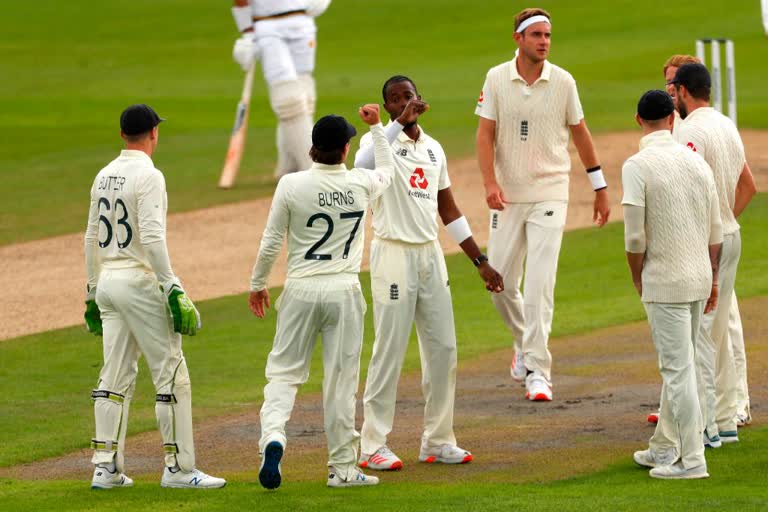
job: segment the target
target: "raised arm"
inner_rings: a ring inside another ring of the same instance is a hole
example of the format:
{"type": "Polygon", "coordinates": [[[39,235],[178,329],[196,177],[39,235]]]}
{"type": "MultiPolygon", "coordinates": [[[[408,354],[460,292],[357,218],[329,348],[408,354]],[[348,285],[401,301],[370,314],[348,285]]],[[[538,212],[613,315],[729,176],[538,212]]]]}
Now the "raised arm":
{"type": "MultiPolygon", "coordinates": [[[[394,120],[384,129],[387,141],[390,146],[397,138],[405,126],[417,122],[418,116],[427,111],[429,107],[425,102],[414,98],[407,104],[402,113],[398,118],[394,120]]],[[[363,145],[361,141],[361,147],[356,153],[355,158],[354,167],[359,168],[373,169],[375,166],[374,144],[367,144],[363,145]]],[[[373,106],[373,103],[360,108],[360,112],[368,108],[373,106]]],[[[363,122],[368,123],[364,117],[363,122]]]]}
{"type": "Polygon", "coordinates": [[[360,118],[369,126],[372,140],[372,145],[374,152],[374,158],[377,165],[371,170],[367,174],[370,180],[369,187],[371,198],[375,198],[381,195],[391,184],[394,174],[394,160],[390,146],[380,121],[379,108],[379,104],[367,104],[360,108],[359,113],[360,118]]]}

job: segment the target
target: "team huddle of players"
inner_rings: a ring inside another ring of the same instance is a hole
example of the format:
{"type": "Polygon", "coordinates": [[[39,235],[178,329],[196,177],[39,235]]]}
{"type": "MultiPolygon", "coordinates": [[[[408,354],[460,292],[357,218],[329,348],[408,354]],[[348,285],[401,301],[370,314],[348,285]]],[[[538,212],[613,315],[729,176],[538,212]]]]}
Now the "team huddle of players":
{"type": "MultiPolygon", "coordinates": [[[[299,386],[306,382],[317,337],[322,338],[324,422],[328,445],[328,487],[375,486],[379,479],[360,470],[400,470],[404,463],[386,444],[393,427],[398,382],[412,326],[416,325],[421,356],[424,423],[419,462],[459,464],[471,462],[473,454],[457,445],[453,427],[457,356],[450,282],[438,237],[437,216],[473,264],[515,341],[511,377],[525,384],[525,398],[535,402],[553,400],[549,337],[553,317],[555,275],[567,210],[570,161],[566,142],[572,137],[595,193],[594,220],[601,227],[611,215],[605,181],[571,74],[547,61],[553,20],[543,9],[525,9],[514,18],[518,56],[489,70],[478,103],[477,153],[490,213],[488,256],[482,253],[452,195],[445,151],[418,123],[428,108],[412,79],[397,74],[384,82],[382,95],[389,122],[382,126],[378,104],[363,105],[358,116],[371,130],[361,138],[352,169],[344,166],[357,130],[341,116],[328,115],[311,125],[314,112],[314,18],[328,6],[329,0],[236,1],[232,12],[243,36],[235,43],[235,57],[247,70],[259,53],[278,124],[278,183],[251,278],[249,305],[259,319],[272,304],[265,283],[286,238],[289,262],[284,289],[276,302],[277,330],[267,364],[261,423],[259,482],[268,490],[281,485],[281,462],[288,444],[286,428],[299,386]],[[375,340],[363,397],[362,432],[355,429],[355,409],[366,306],[358,277],[363,253],[365,216],[373,211],[370,265],[375,340]]],[[[743,344],[727,334],[734,286],[740,243],[736,220],[755,190],[738,133],[728,119],[708,107],[709,74],[702,65],[674,61],[668,91],[648,91],[638,105],[638,122],[645,132],[640,152],[628,160],[623,171],[627,255],[634,281],[647,310],[663,378],[660,418],[649,448],[634,457],[658,478],[697,478],[707,476],[702,447],[736,439],[736,421],[749,422],[749,406],[737,401],[739,386],[746,386],[746,369],[733,365],[734,353],[743,353],[743,344]],[[673,165],[691,182],[673,183],[663,171],[673,165]],[[663,210],[674,203],[674,217],[663,210]]],[[[96,425],[93,489],[131,486],[122,466],[126,427],[140,353],[147,359],[157,391],[156,412],[166,454],[163,487],[222,488],[226,482],[196,469],[192,431],[190,382],[181,346],[181,334],[195,335],[200,317],[171,268],[165,241],[166,194],[164,178],[151,161],[162,119],[147,105],[134,105],[123,111],[120,128],[127,147],[94,181],[86,240],[87,283],[86,320],[89,330],[104,337],[104,364],[94,396],[96,425]],[[107,179],[121,187],[99,187],[107,179]]]]}

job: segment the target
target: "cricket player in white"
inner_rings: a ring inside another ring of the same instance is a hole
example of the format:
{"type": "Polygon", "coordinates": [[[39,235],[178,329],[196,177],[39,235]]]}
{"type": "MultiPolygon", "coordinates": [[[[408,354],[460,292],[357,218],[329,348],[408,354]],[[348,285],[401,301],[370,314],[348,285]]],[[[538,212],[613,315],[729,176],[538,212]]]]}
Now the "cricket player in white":
{"type": "Polygon", "coordinates": [[[365,216],[370,203],[382,194],[392,181],[393,162],[379,117],[378,105],[366,105],[360,109],[360,116],[371,128],[378,165],[374,171],[354,168],[348,171],[343,163],[349,151],[349,141],[356,131],[340,116],[326,116],[318,121],[312,132],[314,165],[308,170],[285,176],[278,182],[251,280],[250,308],[258,318],[263,317],[270,300],[266,286],[268,274],[287,234],[288,241],[288,267],[285,288],[275,304],[278,313],[277,330],[266,368],[267,381],[261,413],[262,433],[259,446],[262,457],[259,479],[264,488],[273,489],[281,484],[280,462],[287,443],[285,426],[290,416],[299,386],[307,381],[312,354],[318,335],[322,336],[324,376],[323,385],[324,420],[329,452],[328,487],[345,487],[378,484],[378,478],[364,475],[357,467],[359,434],[355,429],[355,407],[363,333],[363,324],[366,307],[358,278],[362,258],[365,216]]]}
{"type": "MultiPolygon", "coordinates": [[[[730,301],[722,295],[718,298],[721,304],[729,304],[728,333],[733,350],[737,379],[737,405],[736,422],[737,426],[743,426],[751,422],[747,376],[747,367],[742,324],[739,311],[737,298],[734,292],[730,301]]],[[[701,63],[701,60],[694,56],[677,54],[670,57],[664,64],[663,71],[666,87],[666,91],[676,102],[676,94],[674,80],[677,70],[681,65],[691,63],[701,63]]],[[[649,423],[658,423],[658,411],[647,416],[649,423]]],[[[675,126],[681,125],[682,121],[676,109],[675,114],[675,126]]]]}
{"type": "Polygon", "coordinates": [[[702,438],[703,422],[698,400],[695,365],[696,339],[702,314],[716,307],[718,264],[722,247],[722,228],[715,186],[711,171],[705,161],[676,143],[671,134],[674,118],[673,100],[666,92],[656,90],[645,93],[638,103],[636,119],[645,134],[640,143],[640,151],[625,162],[622,173],[626,255],[633,281],[646,310],[662,376],[661,412],[655,432],[649,443],[649,449],[635,452],[634,459],[639,465],[652,468],[649,476],[666,479],[708,478],[702,438]]]}
{"type": "Polygon", "coordinates": [[[477,152],[486,192],[486,201],[491,213],[488,253],[490,263],[500,271],[506,285],[505,292],[492,296],[494,304],[514,337],[515,354],[511,367],[512,378],[526,383],[526,398],[535,401],[552,400],[551,357],[548,347],[554,308],[554,291],[556,272],[567,208],[570,165],[568,142],[570,133],[595,191],[593,218],[600,227],[607,222],[610,213],[606,185],[589,130],[584,120],[575,81],[568,72],[548,62],[552,24],[549,14],[541,9],[525,9],[515,17],[515,40],[519,48],[518,57],[489,70],[474,112],[480,117],[477,135],[477,152]],[[525,294],[519,292],[523,276],[525,294]]]}
{"type": "Polygon", "coordinates": [[[730,119],[709,106],[711,78],[706,67],[701,64],[683,64],[677,71],[674,79],[676,103],[682,122],[675,128],[674,135],[677,141],[702,157],[711,166],[718,195],[723,227],[723,252],[720,264],[719,289],[723,305],[702,318],[696,355],[699,375],[699,397],[705,424],[705,445],[719,447],[722,442],[737,442],[737,391],[740,385],[735,365],[732,343],[728,333],[729,316],[737,269],[741,251],[741,238],[737,218],[748,204],[755,192],[754,180],[746,161],[743,144],[735,126],[730,119]]]}
{"type": "Polygon", "coordinates": [[[191,383],[181,346],[183,334],[195,335],[200,326],[199,314],[171,268],[165,240],[167,197],[163,174],[155,168],[151,158],[158,141],[158,125],[162,120],[148,105],[132,105],[121,114],[121,135],[126,142],[126,149],[97,175],[92,187],[88,222],[85,238],[85,250],[88,281],[85,320],[90,332],[103,336],[104,362],[96,388],[93,392],[96,434],[92,441],[94,470],[92,488],[102,489],[131,486],[133,481],[124,474],[124,452],[130,402],[133,396],[139,356],[144,355],[156,389],[156,414],[165,452],[165,470],[160,483],[164,487],[205,488],[224,487],[225,480],[210,476],[195,468],[191,404],[191,383]]]}
{"type": "MultiPolygon", "coordinates": [[[[414,320],[417,328],[422,368],[422,388],[425,400],[424,429],[419,460],[423,462],[464,463],[472,460],[473,455],[457,446],[453,430],[453,418],[457,357],[456,339],[448,274],[438,239],[437,213],[449,232],[477,267],[487,289],[498,292],[504,289],[501,276],[491,267],[473,239],[468,222],[456,206],[450,187],[445,154],[440,144],[424,132],[416,121],[427,108],[409,77],[398,75],[387,80],[383,87],[384,107],[392,118],[385,131],[396,164],[393,185],[372,204],[374,239],[371,245],[371,279],[374,313],[375,339],[363,400],[364,406],[360,465],[371,469],[392,470],[402,469],[402,462],[387,446],[387,437],[393,426],[398,381],[414,320]]],[[[355,167],[372,168],[380,161],[369,136],[364,136],[356,156],[355,167]]]]}
{"type": "Polygon", "coordinates": [[[278,120],[277,135],[278,160],[275,172],[276,177],[308,168],[311,162],[308,156],[316,101],[315,81],[312,75],[315,66],[316,36],[317,29],[314,18],[321,15],[328,7],[330,0],[235,0],[232,12],[237,28],[242,36],[236,40],[233,50],[233,56],[246,72],[260,57],[264,77],[269,89],[270,104],[278,120]]]}

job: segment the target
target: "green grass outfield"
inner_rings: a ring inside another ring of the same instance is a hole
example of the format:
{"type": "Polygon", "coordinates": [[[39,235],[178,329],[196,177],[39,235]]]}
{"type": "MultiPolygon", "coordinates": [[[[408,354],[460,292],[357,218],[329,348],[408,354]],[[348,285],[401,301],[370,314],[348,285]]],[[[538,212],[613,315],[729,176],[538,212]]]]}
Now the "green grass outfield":
{"type": "MultiPolygon", "coordinates": [[[[81,326],[0,342],[0,430],[3,440],[0,451],[0,467],[37,460],[87,447],[92,434],[92,404],[89,394],[97,379],[102,360],[100,339],[86,333],[81,326]]],[[[245,294],[199,303],[205,329],[196,338],[185,338],[184,348],[193,382],[196,419],[233,413],[258,407],[262,398],[265,359],[271,347],[275,324],[274,310],[261,322],[249,313],[245,294]]],[[[624,256],[622,225],[613,224],[601,230],[587,229],[566,233],[561,254],[556,293],[556,310],[553,336],[572,334],[644,319],[644,312],[632,286],[624,256]]],[[[451,279],[460,362],[510,345],[510,338],[482,287],[474,269],[462,254],[447,257],[451,279]]],[[[764,220],[768,214],[768,194],[761,194],[742,217],[743,251],[736,288],[741,298],[768,294],[768,246],[764,242],[764,220]]],[[[153,391],[146,367],[142,361],[135,399],[131,407],[130,434],[155,429],[153,391]]],[[[312,374],[303,391],[319,391],[322,379],[320,353],[316,351],[312,374]]],[[[366,315],[366,334],[363,355],[363,381],[372,346],[371,308],[366,315]]],[[[417,343],[411,342],[406,358],[405,371],[417,370],[419,363],[417,343]]],[[[370,305],[369,277],[366,273],[361,279],[370,305]]],[[[279,290],[272,290],[273,301],[279,290]]]]}
{"type": "MultiPolygon", "coordinates": [[[[111,0],[107,2],[38,0],[12,3],[0,18],[0,221],[0,245],[81,230],[85,224],[89,190],[94,174],[118,153],[120,143],[117,117],[127,103],[149,102],[166,118],[155,163],[169,175],[171,211],[181,211],[271,194],[275,120],[269,109],[264,84],[259,76],[254,87],[247,152],[237,189],[225,192],[215,189],[244,76],[230,56],[235,31],[228,3],[205,0],[111,0]]],[[[433,109],[424,119],[425,128],[443,142],[451,158],[473,154],[474,105],[488,68],[512,57],[512,15],[523,6],[503,0],[489,0],[479,3],[450,0],[388,1],[336,0],[319,20],[318,66],[319,113],[333,112],[353,117],[359,104],[379,100],[382,81],[392,74],[405,73],[413,77],[433,109]]],[[[757,0],[677,2],[649,0],[644,3],[602,0],[569,3],[563,0],[542,3],[554,16],[552,61],[571,71],[577,79],[588,122],[594,131],[632,129],[635,104],[642,91],[663,85],[660,66],[671,53],[693,52],[696,37],[723,36],[735,39],[740,126],[768,128],[768,111],[764,83],[768,44],[762,30],[757,0]]]]}
{"type": "Polygon", "coordinates": [[[204,491],[160,489],[156,478],[138,480],[134,488],[100,492],[90,491],[85,481],[27,482],[0,480],[0,509],[7,510],[63,511],[68,510],[128,510],[132,512],[238,510],[279,511],[329,510],[340,511],[380,510],[465,511],[512,511],[601,512],[655,510],[670,510],[764,511],[768,501],[768,489],[765,485],[765,469],[768,458],[768,429],[749,429],[740,434],[743,443],[707,453],[708,467],[713,477],[706,480],[670,482],[652,480],[628,459],[601,472],[565,481],[529,484],[515,484],[454,481],[437,484],[411,483],[385,484],[365,489],[326,489],[324,482],[287,482],[276,492],[267,492],[258,485],[255,473],[226,475],[231,479],[225,489],[204,491]]]}

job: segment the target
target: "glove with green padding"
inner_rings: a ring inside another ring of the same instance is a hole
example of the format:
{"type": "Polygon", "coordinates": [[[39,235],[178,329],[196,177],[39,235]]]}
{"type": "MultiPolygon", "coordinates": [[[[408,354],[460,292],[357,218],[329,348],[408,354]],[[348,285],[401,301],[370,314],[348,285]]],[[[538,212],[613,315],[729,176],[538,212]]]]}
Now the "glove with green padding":
{"type": "Polygon", "coordinates": [[[87,330],[91,333],[97,336],[103,336],[103,330],[100,312],[95,300],[96,288],[88,286],[85,304],[86,304],[86,310],[84,316],[86,324],[87,330]]]}
{"type": "Polygon", "coordinates": [[[201,327],[201,323],[200,314],[181,286],[181,283],[176,279],[165,284],[163,288],[167,298],[173,320],[174,327],[174,331],[180,334],[194,336],[201,327]]]}

